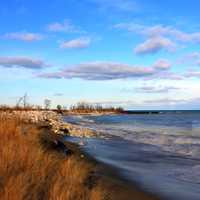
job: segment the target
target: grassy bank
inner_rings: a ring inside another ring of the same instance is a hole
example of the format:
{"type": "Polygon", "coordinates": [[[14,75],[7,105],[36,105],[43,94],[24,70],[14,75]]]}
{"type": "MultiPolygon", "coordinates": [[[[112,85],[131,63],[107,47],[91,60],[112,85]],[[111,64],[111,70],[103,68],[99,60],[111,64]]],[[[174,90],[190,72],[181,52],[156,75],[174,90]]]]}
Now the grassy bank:
{"type": "Polygon", "coordinates": [[[14,200],[27,199],[33,199],[37,200],[42,199],[78,199],[102,199],[102,192],[100,192],[98,184],[92,188],[87,186],[87,179],[92,169],[91,166],[75,156],[71,156],[68,158],[60,152],[56,151],[56,150],[49,139],[45,144],[44,132],[33,126],[24,124],[18,119],[7,119],[6,116],[1,116],[0,119],[0,191],[0,199],[10,199],[14,200]]]}
{"type": "Polygon", "coordinates": [[[55,138],[47,128],[42,128],[38,126],[24,123],[19,118],[9,118],[4,114],[0,116],[0,200],[41,200],[45,199],[54,200],[116,200],[136,199],[138,200],[147,199],[155,199],[132,187],[123,185],[125,184],[109,177],[101,176],[97,168],[96,164],[85,159],[83,155],[75,152],[68,156],[63,153],[62,149],[55,145],[55,138]]]}

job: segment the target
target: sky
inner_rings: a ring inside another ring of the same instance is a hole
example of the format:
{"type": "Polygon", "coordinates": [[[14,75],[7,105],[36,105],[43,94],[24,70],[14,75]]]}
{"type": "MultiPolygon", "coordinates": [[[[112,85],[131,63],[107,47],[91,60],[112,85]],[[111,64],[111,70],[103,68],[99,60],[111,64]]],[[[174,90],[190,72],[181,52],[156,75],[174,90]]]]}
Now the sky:
{"type": "Polygon", "coordinates": [[[44,99],[51,99],[53,108],[58,104],[67,107],[77,102],[81,101],[108,106],[121,106],[127,109],[200,109],[200,13],[200,0],[169,0],[165,1],[160,0],[43,0],[1,0],[0,6],[0,104],[15,105],[19,98],[27,92],[29,104],[43,105],[44,99]]]}

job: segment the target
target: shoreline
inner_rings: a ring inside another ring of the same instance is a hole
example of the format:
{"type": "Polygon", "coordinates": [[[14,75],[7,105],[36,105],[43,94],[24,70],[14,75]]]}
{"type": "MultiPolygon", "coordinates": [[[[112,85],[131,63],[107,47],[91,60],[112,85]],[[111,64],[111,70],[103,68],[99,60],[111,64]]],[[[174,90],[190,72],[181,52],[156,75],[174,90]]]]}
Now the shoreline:
{"type": "MultiPolygon", "coordinates": [[[[70,151],[74,152],[74,153],[76,157],[84,159],[84,162],[92,165],[94,173],[91,177],[91,179],[96,179],[96,178],[103,184],[105,188],[103,189],[112,190],[112,192],[110,195],[109,199],[112,200],[130,200],[130,196],[133,200],[157,200],[161,199],[157,196],[141,189],[137,184],[130,181],[121,176],[118,170],[114,167],[96,160],[95,158],[87,153],[83,150],[82,150],[78,144],[64,140],[64,136],[55,134],[55,137],[65,145],[67,149],[70,149],[70,151]]],[[[51,131],[51,130],[47,128],[47,131],[51,131]]]]}
{"type": "Polygon", "coordinates": [[[89,178],[94,179],[98,179],[99,182],[104,186],[103,190],[111,191],[113,192],[108,195],[110,195],[109,199],[112,200],[130,200],[130,196],[132,200],[159,200],[160,198],[154,194],[152,194],[146,191],[141,189],[137,184],[130,181],[121,176],[118,170],[114,167],[96,160],[96,159],[81,149],[79,145],[78,144],[67,141],[63,141],[63,136],[55,136],[57,137],[65,144],[66,148],[70,149],[71,151],[75,153],[75,154],[79,159],[80,157],[85,161],[83,162],[88,163],[92,165],[94,174],[89,178]]]}
{"type": "Polygon", "coordinates": [[[66,152],[66,157],[71,156],[67,154],[71,151],[73,156],[76,160],[80,160],[82,167],[90,166],[92,168],[90,176],[88,178],[88,184],[91,188],[98,182],[101,186],[100,193],[105,193],[109,199],[114,200],[130,200],[130,196],[134,200],[158,200],[159,198],[154,195],[142,190],[137,184],[130,183],[130,182],[120,177],[119,172],[115,168],[108,165],[100,162],[82,150],[81,150],[79,145],[72,143],[68,141],[64,141],[64,136],[89,137],[98,137],[94,133],[88,130],[75,125],[63,122],[58,114],[52,112],[44,113],[38,112],[33,113],[27,112],[25,113],[15,113],[15,115],[19,115],[29,125],[34,126],[44,131],[48,142],[59,143],[61,147],[62,151],[66,152]]]}
{"type": "MultiPolygon", "coordinates": [[[[94,168],[96,168],[98,174],[100,175],[103,182],[107,183],[107,187],[112,187],[115,191],[116,195],[112,198],[110,199],[117,200],[130,200],[130,196],[137,200],[159,200],[160,198],[154,194],[152,194],[142,189],[141,188],[136,182],[134,183],[126,179],[120,175],[119,170],[114,167],[96,160],[95,157],[92,156],[85,152],[84,150],[80,149],[80,145],[63,139],[67,136],[72,137],[70,136],[79,137],[85,137],[94,138],[92,137],[100,138],[104,138],[101,134],[99,135],[95,132],[94,132],[87,128],[83,128],[78,125],[75,125],[67,122],[63,122],[63,120],[61,120],[61,132],[63,129],[63,124],[65,124],[67,128],[68,127],[72,126],[78,128],[83,132],[83,136],[82,134],[72,134],[68,135],[62,134],[57,135],[59,138],[66,146],[68,149],[70,146],[70,150],[77,152],[78,156],[83,155],[87,163],[88,162],[94,164],[94,168]]],[[[109,113],[109,115],[112,114],[118,114],[116,113],[109,113]]]]}

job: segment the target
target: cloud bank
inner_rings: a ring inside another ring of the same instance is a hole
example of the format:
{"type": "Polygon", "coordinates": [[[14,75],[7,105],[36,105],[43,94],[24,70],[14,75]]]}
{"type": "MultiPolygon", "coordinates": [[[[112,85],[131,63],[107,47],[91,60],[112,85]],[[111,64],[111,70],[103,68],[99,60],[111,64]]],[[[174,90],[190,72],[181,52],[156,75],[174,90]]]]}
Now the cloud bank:
{"type": "Polygon", "coordinates": [[[133,66],[125,64],[112,62],[93,62],[89,63],[85,63],[76,65],[66,69],[64,69],[58,72],[52,73],[41,74],[40,77],[49,78],[67,78],[65,79],[74,78],[78,78],[86,80],[106,80],[121,79],[130,78],[145,77],[150,76],[155,73],[155,70],[152,68],[141,67],[137,66],[133,66]]]}
{"type": "Polygon", "coordinates": [[[0,65],[1,67],[10,68],[23,68],[37,70],[50,66],[51,65],[46,64],[44,61],[37,59],[35,59],[27,57],[0,57],[0,65]]]}
{"type": "Polygon", "coordinates": [[[200,78],[200,71],[190,71],[185,73],[185,77],[192,78],[200,78]]]}
{"type": "MultiPolygon", "coordinates": [[[[40,74],[39,77],[48,78],[63,78],[68,79],[77,78],[85,80],[96,80],[100,81],[105,80],[128,79],[135,78],[144,78],[149,79],[162,77],[163,72],[164,73],[168,73],[167,69],[169,69],[171,65],[168,60],[162,59],[156,62],[151,66],[147,67],[141,66],[131,65],[115,62],[95,62],[83,63],[71,66],[67,66],[66,68],[56,72],[46,73],[40,74]]],[[[171,79],[170,75],[168,78],[171,79]]]]}

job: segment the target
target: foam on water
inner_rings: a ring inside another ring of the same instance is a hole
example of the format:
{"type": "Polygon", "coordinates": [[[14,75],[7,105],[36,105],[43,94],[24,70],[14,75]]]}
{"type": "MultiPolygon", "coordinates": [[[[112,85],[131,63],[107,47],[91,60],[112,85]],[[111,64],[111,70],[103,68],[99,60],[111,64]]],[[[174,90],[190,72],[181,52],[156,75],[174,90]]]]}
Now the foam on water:
{"type": "Polygon", "coordinates": [[[193,114],[195,115],[190,114],[184,118],[184,114],[167,114],[157,115],[139,116],[135,115],[103,116],[93,117],[95,116],[76,117],[72,119],[77,122],[77,118],[79,124],[85,127],[91,128],[103,133],[121,137],[127,140],[139,143],[148,144],[154,145],[160,147],[163,151],[167,151],[178,154],[189,156],[200,159],[200,114],[193,114]],[[159,117],[163,119],[159,120],[159,117]]]}

